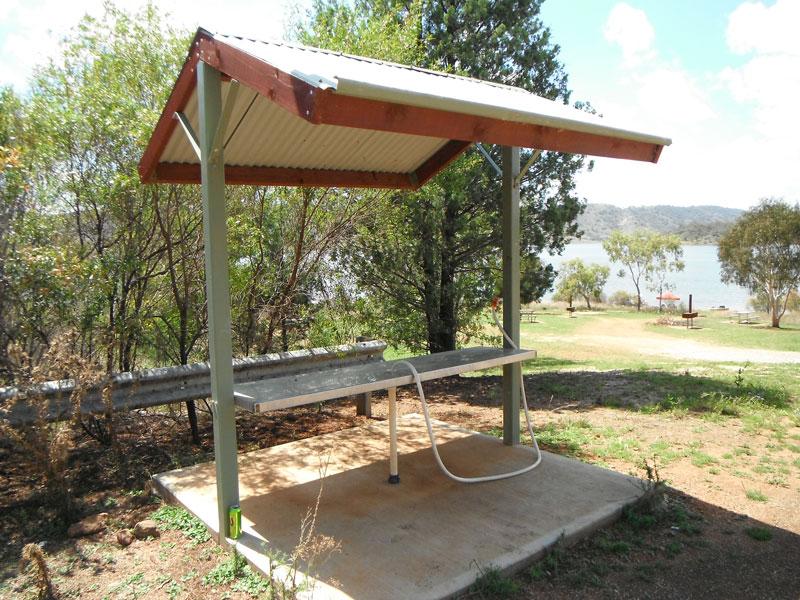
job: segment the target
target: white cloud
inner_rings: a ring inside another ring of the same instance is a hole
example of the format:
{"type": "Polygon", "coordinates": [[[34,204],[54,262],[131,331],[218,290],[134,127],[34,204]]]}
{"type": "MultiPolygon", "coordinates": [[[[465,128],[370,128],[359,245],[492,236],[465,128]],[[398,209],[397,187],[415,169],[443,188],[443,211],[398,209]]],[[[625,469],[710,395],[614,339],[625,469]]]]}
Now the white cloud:
{"type": "Polygon", "coordinates": [[[730,16],[726,33],[726,37],[729,48],[737,54],[744,54],[754,51],[758,53],[772,53],[800,55],[800,37],[797,32],[800,21],[800,2],[796,0],[777,0],[770,8],[759,2],[746,2],[737,7],[730,16]]]}
{"type": "MultiPolygon", "coordinates": [[[[83,15],[101,16],[103,11],[103,0],[84,0],[77,2],[58,0],[3,0],[0,5],[0,85],[11,84],[20,92],[27,88],[27,81],[36,65],[43,64],[48,58],[55,57],[58,51],[58,40],[77,24],[83,15]]],[[[245,0],[161,0],[156,3],[162,12],[170,13],[170,24],[192,30],[201,25],[212,30],[261,38],[278,38],[283,36],[293,2],[289,0],[271,0],[256,2],[245,0]]],[[[145,0],[116,0],[115,5],[133,13],[145,4],[145,0]]]]}
{"type": "Polygon", "coordinates": [[[800,134],[800,120],[797,109],[797,99],[800,95],[800,38],[797,34],[797,27],[800,22],[800,2],[796,0],[780,0],[768,8],[760,3],[743,3],[730,15],[726,35],[729,48],[737,54],[749,55],[750,59],[741,66],[725,68],[720,75],[720,80],[726,84],[735,101],[752,106],[757,132],[766,138],[780,140],[781,144],[775,150],[794,152],[800,159],[800,153],[796,152],[797,139],[800,134]]]}
{"type": "Polygon", "coordinates": [[[618,3],[613,8],[604,26],[603,31],[606,40],[617,45],[621,48],[625,62],[629,65],[635,65],[652,56],[653,52],[652,46],[655,39],[655,31],[644,11],[633,7],[625,3],[618,3]]]}
{"type": "MultiPolygon", "coordinates": [[[[741,5],[730,17],[726,39],[732,52],[754,54],[741,66],[730,65],[717,73],[699,73],[676,61],[667,61],[654,50],[655,32],[647,32],[638,43],[630,43],[627,55],[620,36],[609,36],[612,21],[621,22],[618,10],[641,12],[622,4],[614,7],[606,25],[606,40],[623,48],[622,62],[609,69],[609,84],[601,96],[592,95],[592,103],[605,114],[619,120],[642,124],[644,130],[672,137],[674,145],[665,148],[657,165],[598,158],[594,171],[580,175],[577,192],[592,201],[623,205],[664,204],[719,204],[747,209],[764,196],[783,196],[791,200],[800,199],[800,180],[795,176],[800,159],[800,120],[795,100],[800,96],[800,67],[796,54],[797,40],[787,33],[790,24],[800,23],[800,18],[791,17],[800,5],[798,0],[780,0],[770,8],[750,3],[741,5]]],[[[635,19],[650,26],[646,13],[635,19]]]]}

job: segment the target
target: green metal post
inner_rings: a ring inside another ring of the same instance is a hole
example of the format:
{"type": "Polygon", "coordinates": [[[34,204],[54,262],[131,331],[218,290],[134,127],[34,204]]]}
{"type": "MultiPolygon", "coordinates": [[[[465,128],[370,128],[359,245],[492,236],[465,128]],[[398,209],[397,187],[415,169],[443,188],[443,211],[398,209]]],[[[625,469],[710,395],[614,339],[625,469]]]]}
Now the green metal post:
{"type": "Polygon", "coordinates": [[[220,543],[229,535],[229,509],[239,503],[237,447],[233,383],[231,324],[226,226],[224,159],[221,140],[214,140],[222,113],[221,76],[219,71],[200,61],[197,70],[200,132],[201,164],[208,326],[215,456],[220,543]]]}
{"type": "MultiPolygon", "coordinates": [[[[502,215],[503,321],[503,326],[511,339],[519,346],[520,338],[520,195],[517,177],[520,171],[520,157],[519,148],[503,146],[502,151],[502,170],[503,174],[502,193],[502,215]]],[[[506,445],[518,445],[520,441],[520,362],[503,366],[502,390],[503,394],[503,440],[506,445]]],[[[511,348],[508,342],[504,340],[504,347],[511,348]]]]}

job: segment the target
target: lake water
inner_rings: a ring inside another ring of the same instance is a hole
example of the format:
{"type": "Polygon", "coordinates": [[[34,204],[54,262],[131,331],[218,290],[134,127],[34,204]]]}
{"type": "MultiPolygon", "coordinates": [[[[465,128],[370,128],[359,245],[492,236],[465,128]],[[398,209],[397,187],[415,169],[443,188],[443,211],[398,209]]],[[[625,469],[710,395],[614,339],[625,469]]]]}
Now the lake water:
{"type": "MultiPolygon", "coordinates": [[[[716,245],[683,245],[685,271],[671,274],[668,280],[673,284],[672,290],[688,307],[688,295],[693,293],[693,303],[695,307],[702,308],[724,305],[733,309],[744,309],[750,296],[749,291],[738,286],[723,284],[720,278],[720,269],[716,245]]],[[[609,296],[620,289],[635,294],[635,289],[629,276],[621,278],[616,275],[623,265],[611,263],[600,242],[579,242],[568,245],[562,255],[550,257],[550,261],[557,270],[562,262],[580,257],[585,263],[599,263],[610,267],[611,273],[603,292],[609,296]]],[[[642,287],[642,300],[651,305],[658,305],[657,294],[642,287]]],[[[546,296],[548,300],[552,298],[551,293],[546,296]]]]}

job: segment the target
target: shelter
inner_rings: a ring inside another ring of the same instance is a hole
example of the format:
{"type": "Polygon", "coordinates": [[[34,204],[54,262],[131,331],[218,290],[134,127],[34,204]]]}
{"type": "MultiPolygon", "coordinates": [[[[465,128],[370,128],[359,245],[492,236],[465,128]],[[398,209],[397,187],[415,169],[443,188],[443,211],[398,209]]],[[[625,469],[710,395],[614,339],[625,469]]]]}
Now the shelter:
{"type": "MultiPolygon", "coordinates": [[[[503,323],[511,338],[519,344],[520,285],[519,236],[520,147],[655,162],[670,139],[633,130],[509,86],[281,42],[263,42],[199,30],[138,168],[144,183],[190,183],[202,185],[218,513],[223,542],[229,509],[239,502],[224,188],[226,183],[273,186],[355,187],[417,189],[478,141],[502,146],[503,323]]],[[[504,443],[519,444],[520,362],[511,362],[503,366],[504,443]]]]}

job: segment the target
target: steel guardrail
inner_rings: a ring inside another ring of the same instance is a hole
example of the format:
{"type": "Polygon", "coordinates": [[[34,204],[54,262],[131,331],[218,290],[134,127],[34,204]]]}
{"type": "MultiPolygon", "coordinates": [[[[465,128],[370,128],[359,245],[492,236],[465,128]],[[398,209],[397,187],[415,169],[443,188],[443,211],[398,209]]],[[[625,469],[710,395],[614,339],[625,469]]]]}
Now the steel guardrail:
{"type": "MultiPolygon", "coordinates": [[[[209,362],[177,366],[163,367],[132,372],[116,373],[87,388],[81,399],[80,415],[105,414],[108,409],[102,396],[104,389],[110,389],[110,401],[113,411],[132,410],[208,398],[211,393],[211,376],[209,362]]],[[[381,341],[368,341],[341,346],[284,352],[237,359],[233,360],[234,382],[239,384],[306,371],[310,368],[327,369],[374,361],[382,361],[386,343],[381,341]]],[[[15,388],[0,388],[0,418],[15,426],[41,421],[53,422],[70,419],[74,413],[71,396],[75,390],[75,383],[72,379],[48,382],[28,388],[21,392],[15,388]],[[31,396],[41,400],[33,404],[27,401],[31,396]]]]}

